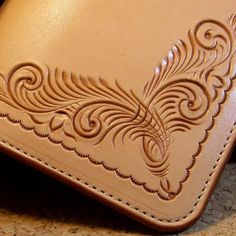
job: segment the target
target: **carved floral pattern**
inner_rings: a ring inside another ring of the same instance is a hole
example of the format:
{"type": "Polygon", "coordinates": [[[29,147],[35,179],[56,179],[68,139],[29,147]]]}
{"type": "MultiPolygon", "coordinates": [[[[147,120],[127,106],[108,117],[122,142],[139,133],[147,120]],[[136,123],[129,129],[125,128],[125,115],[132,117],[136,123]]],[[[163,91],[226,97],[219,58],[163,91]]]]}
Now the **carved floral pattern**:
{"type": "Polygon", "coordinates": [[[195,126],[203,123],[209,115],[211,110],[224,102],[227,92],[231,87],[231,80],[236,75],[233,61],[235,54],[236,16],[231,16],[226,25],[214,20],[205,20],[196,25],[194,29],[189,31],[187,42],[179,40],[177,44],[173,46],[168,55],[156,69],[153,79],[146,84],[143,91],[143,97],[138,97],[133,90],[126,91],[116,80],[113,86],[105,80],[79,76],[55,69],[51,70],[45,65],[30,62],[17,65],[11,70],[7,76],[0,75],[0,100],[17,109],[22,110],[28,114],[36,125],[47,125],[51,133],[61,130],[67,137],[75,140],[82,139],[90,140],[95,145],[101,143],[106,138],[108,134],[112,133],[112,143],[115,147],[117,142],[124,143],[128,140],[132,141],[141,140],[144,156],[144,162],[151,173],[160,177],[161,186],[164,191],[171,193],[170,184],[167,178],[170,141],[173,134],[177,132],[185,132],[195,126]]]}

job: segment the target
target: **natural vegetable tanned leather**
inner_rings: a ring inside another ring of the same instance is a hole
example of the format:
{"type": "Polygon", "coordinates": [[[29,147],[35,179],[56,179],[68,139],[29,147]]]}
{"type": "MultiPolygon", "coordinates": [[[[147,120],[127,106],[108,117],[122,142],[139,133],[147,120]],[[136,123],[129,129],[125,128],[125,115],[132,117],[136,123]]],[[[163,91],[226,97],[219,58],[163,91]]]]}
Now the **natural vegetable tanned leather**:
{"type": "Polygon", "coordinates": [[[164,231],[180,231],[191,225],[199,218],[207,203],[233,147],[235,138],[236,112],[235,64],[236,58],[236,9],[234,0],[189,1],[185,0],[151,0],[145,1],[127,0],[83,0],[77,1],[71,0],[23,1],[17,0],[5,2],[0,11],[0,140],[1,150],[59,179],[153,228],[164,231]]]}

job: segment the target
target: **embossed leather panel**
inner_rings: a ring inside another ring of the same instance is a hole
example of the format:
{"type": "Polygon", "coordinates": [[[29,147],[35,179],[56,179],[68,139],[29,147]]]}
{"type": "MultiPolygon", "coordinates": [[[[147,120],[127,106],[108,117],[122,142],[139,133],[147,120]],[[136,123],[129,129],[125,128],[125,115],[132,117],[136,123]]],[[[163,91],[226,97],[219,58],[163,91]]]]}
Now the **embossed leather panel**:
{"type": "Polygon", "coordinates": [[[159,230],[174,231],[183,229],[191,224],[199,217],[207,202],[232,148],[235,137],[236,116],[234,110],[235,106],[236,15],[232,14],[234,9],[233,1],[224,2],[224,11],[221,1],[197,2],[179,1],[109,1],[84,1],[44,1],[21,1],[7,2],[2,8],[0,18],[0,72],[0,138],[2,150],[9,152],[15,157],[65,181],[77,188],[99,199],[144,223],[159,230]],[[185,11],[187,21],[182,18],[185,11]]]}

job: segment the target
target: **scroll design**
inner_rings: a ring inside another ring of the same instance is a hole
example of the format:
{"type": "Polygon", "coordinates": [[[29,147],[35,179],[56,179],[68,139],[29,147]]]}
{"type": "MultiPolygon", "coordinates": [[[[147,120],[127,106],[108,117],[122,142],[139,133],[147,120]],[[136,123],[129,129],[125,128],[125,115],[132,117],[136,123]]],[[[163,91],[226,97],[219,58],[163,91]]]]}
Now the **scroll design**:
{"type": "MultiPolygon", "coordinates": [[[[50,70],[47,66],[32,62],[20,64],[13,68],[7,76],[0,75],[0,100],[17,109],[22,110],[29,115],[34,124],[46,126],[51,134],[61,131],[67,137],[77,141],[81,139],[91,140],[94,145],[99,144],[111,134],[113,147],[116,147],[117,142],[124,143],[129,140],[133,142],[137,140],[141,140],[144,156],[144,161],[149,171],[154,175],[159,177],[162,190],[172,196],[178,194],[172,192],[170,183],[167,177],[168,167],[169,150],[172,135],[178,132],[185,132],[195,126],[203,123],[215,108],[219,112],[220,105],[225,101],[227,91],[231,89],[231,80],[235,75],[234,60],[235,52],[236,16],[232,15],[226,25],[214,20],[205,20],[196,25],[194,29],[188,32],[188,38],[186,42],[179,40],[177,44],[173,46],[168,55],[155,70],[154,77],[144,86],[143,97],[139,98],[133,90],[126,91],[116,80],[112,86],[105,80],[79,76],[58,69],[50,70]]],[[[216,118],[216,113],[211,118],[216,118]]]]}

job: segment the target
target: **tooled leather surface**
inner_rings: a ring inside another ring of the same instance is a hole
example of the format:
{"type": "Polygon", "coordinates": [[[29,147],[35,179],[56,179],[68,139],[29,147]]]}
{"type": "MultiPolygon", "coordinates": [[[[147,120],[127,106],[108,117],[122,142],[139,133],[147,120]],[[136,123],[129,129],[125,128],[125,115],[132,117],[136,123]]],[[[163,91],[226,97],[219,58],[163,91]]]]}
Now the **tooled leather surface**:
{"type": "Polygon", "coordinates": [[[111,198],[116,201],[126,206],[127,208],[127,206],[132,210],[136,211],[140,214],[153,220],[153,219],[158,222],[177,223],[191,216],[195,211],[200,202],[204,195],[212,179],[213,174],[217,168],[224,153],[225,152],[235,130],[236,124],[236,122],[235,122],[226,139],[226,141],[221,152],[220,152],[215,164],[212,169],[207,180],[205,181],[205,185],[198,197],[192,208],[187,214],[182,216],[181,218],[177,218],[173,220],[166,219],[164,218],[160,218],[157,216],[141,209],[138,207],[133,205],[129,202],[125,201],[120,198],[118,198],[110,193],[106,192],[102,189],[98,189],[95,185],[91,183],[85,182],[81,179],[63,171],[63,170],[59,169],[40,159],[31,154],[24,151],[8,142],[4,140],[0,141],[5,145],[15,149],[16,150],[27,156],[27,158],[33,159],[38,161],[47,168],[52,169],[52,171],[55,171],[69,178],[74,181],[78,181],[78,183],[98,192],[103,194],[107,197],[111,198]]]}
{"type": "Polygon", "coordinates": [[[207,140],[209,130],[213,127],[215,119],[220,113],[222,104],[226,101],[228,91],[230,91],[235,74],[234,64],[235,52],[236,16],[232,15],[226,24],[213,20],[204,20],[197,24],[195,28],[188,33],[188,42],[180,41],[171,49],[168,55],[156,69],[154,77],[144,86],[143,97],[139,97],[134,91],[123,88],[116,80],[113,86],[103,79],[85,78],[38,63],[23,63],[16,66],[6,75],[0,75],[0,100],[12,108],[24,112],[31,119],[26,121],[16,119],[13,112],[1,112],[1,117],[6,117],[14,123],[20,123],[25,129],[32,130],[40,137],[46,137],[54,143],[60,143],[68,150],[75,151],[79,156],[88,158],[92,163],[100,165],[111,171],[115,171],[122,178],[130,178],[136,185],[142,185],[146,191],[155,192],[162,198],[168,200],[174,198],[181,191],[183,184],[188,178],[203,144],[207,140]],[[80,152],[74,145],[79,141],[88,140],[93,145],[98,145],[111,136],[111,144],[115,149],[118,142],[124,144],[128,141],[135,142],[139,139],[143,152],[143,160],[147,168],[151,173],[159,178],[160,184],[160,189],[153,189],[146,187],[146,183],[135,179],[135,176],[122,174],[122,170],[109,166],[103,161],[98,161],[89,154],[80,152]],[[179,181],[179,187],[174,192],[171,187],[171,182],[168,178],[169,165],[170,149],[179,133],[185,133],[203,124],[206,120],[210,120],[204,131],[206,135],[196,143],[197,149],[185,170],[184,177],[179,181]],[[71,140],[65,143],[64,140],[71,140]]]}

